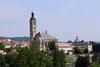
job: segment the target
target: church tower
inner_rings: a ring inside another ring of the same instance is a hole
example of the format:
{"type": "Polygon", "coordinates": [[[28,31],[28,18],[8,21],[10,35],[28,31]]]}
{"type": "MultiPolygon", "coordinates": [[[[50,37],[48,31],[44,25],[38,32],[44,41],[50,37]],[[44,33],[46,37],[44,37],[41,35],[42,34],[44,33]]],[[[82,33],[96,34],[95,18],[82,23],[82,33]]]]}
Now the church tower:
{"type": "Polygon", "coordinates": [[[37,28],[36,20],[34,16],[34,15],[33,11],[31,14],[30,23],[30,38],[34,39],[35,36],[37,32],[36,26],[37,28]]]}

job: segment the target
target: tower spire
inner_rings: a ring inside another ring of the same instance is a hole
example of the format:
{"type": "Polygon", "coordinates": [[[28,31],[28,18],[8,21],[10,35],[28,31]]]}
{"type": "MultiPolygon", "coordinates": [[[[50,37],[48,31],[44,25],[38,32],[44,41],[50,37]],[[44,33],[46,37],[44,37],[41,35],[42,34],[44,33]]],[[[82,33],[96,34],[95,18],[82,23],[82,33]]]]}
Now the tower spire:
{"type": "Polygon", "coordinates": [[[75,41],[75,42],[79,42],[79,39],[77,35],[75,41]]]}
{"type": "Polygon", "coordinates": [[[34,12],[31,13],[30,24],[30,37],[33,38],[35,37],[37,29],[36,31],[37,24],[36,26],[36,20],[34,16],[34,12]]]}
{"type": "Polygon", "coordinates": [[[34,12],[32,12],[31,15],[31,17],[34,17],[34,12]]]}

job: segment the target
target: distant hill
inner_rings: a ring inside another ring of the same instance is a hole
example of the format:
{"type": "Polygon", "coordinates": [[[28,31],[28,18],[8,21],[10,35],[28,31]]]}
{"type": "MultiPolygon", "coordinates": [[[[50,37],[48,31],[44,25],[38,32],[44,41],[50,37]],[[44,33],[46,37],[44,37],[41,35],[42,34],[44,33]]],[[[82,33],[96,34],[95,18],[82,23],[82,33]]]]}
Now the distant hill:
{"type": "Polygon", "coordinates": [[[17,41],[30,41],[31,40],[30,37],[0,37],[0,40],[5,39],[9,39],[17,41]]]}

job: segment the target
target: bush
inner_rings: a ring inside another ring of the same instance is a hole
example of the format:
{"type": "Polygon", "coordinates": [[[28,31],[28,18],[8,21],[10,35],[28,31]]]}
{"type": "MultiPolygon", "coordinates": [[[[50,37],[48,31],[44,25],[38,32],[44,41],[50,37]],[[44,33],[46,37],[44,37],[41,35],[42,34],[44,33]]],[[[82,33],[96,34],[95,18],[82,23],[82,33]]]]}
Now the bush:
{"type": "Polygon", "coordinates": [[[74,54],[82,54],[83,53],[79,48],[75,47],[74,50],[74,54]]]}
{"type": "Polygon", "coordinates": [[[91,63],[90,67],[100,67],[100,64],[98,63],[91,63]]]}
{"type": "Polygon", "coordinates": [[[4,50],[4,46],[5,47],[1,42],[0,44],[0,50],[4,50]]]}
{"type": "Polygon", "coordinates": [[[88,67],[89,65],[89,60],[85,57],[78,57],[77,61],[76,59],[75,67],[88,67]]]}

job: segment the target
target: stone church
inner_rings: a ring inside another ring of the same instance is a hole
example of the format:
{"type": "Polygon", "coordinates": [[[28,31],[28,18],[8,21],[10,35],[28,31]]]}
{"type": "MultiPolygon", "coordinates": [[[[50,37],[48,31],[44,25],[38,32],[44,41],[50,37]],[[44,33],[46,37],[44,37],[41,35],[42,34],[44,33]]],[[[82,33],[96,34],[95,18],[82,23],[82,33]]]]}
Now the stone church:
{"type": "Polygon", "coordinates": [[[34,44],[35,42],[36,48],[37,46],[40,50],[41,51],[46,51],[46,53],[49,49],[48,48],[48,43],[51,41],[57,41],[57,39],[49,34],[48,34],[47,30],[46,32],[41,34],[39,31],[37,34],[37,24],[35,16],[34,18],[34,13],[32,11],[30,21],[30,36],[31,40],[33,43],[34,44]]]}

